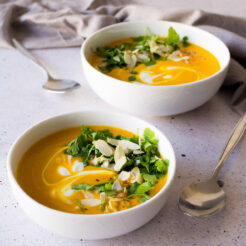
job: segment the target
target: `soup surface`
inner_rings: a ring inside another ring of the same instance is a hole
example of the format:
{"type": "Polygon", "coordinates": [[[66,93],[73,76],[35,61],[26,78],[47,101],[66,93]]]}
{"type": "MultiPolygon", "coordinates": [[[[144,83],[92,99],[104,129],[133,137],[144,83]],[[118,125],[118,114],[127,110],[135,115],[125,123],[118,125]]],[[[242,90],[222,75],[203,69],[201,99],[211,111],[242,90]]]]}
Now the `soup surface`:
{"type": "Polygon", "coordinates": [[[98,214],[116,212],[133,207],[149,199],[161,190],[167,180],[168,161],[161,157],[157,147],[158,141],[155,137],[154,133],[149,129],[145,129],[144,137],[143,139],[128,131],[113,127],[103,126],[91,126],[89,127],[78,127],[66,129],[50,135],[40,140],[30,147],[23,156],[20,161],[17,170],[17,181],[27,194],[42,204],[55,209],[71,213],[98,214]]]}
{"type": "Polygon", "coordinates": [[[180,38],[173,28],[169,28],[169,33],[167,38],[158,36],[153,34],[134,38],[131,37],[115,41],[97,49],[90,57],[89,61],[92,66],[108,75],[117,79],[134,83],[142,83],[148,85],[172,85],[183,84],[197,81],[208,77],[219,71],[220,65],[216,57],[211,53],[205,49],[195,44],[188,42],[188,37],[184,37],[181,41],[180,38]]]}

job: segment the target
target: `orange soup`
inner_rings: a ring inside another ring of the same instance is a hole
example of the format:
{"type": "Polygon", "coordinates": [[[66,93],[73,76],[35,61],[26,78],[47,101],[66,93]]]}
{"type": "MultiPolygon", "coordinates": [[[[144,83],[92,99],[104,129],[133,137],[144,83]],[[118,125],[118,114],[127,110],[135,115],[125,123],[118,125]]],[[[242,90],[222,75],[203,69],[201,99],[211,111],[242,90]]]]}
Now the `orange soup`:
{"type": "Polygon", "coordinates": [[[38,141],[28,149],[19,162],[17,170],[17,181],[26,193],[38,202],[51,208],[66,212],[88,214],[99,214],[115,212],[127,209],[138,205],[146,201],[160,191],[167,181],[168,160],[162,158],[158,150],[158,141],[155,137],[154,133],[149,129],[145,129],[144,138],[138,136],[125,130],[113,127],[103,126],[92,126],[88,127],[77,127],[66,129],[52,134],[38,141]]]}
{"type": "Polygon", "coordinates": [[[208,77],[219,71],[220,67],[219,61],[217,59],[214,55],[205,49],[195,44],[188,42],[188,37],[184,37],[181,41],[180,38],[173,28],[170,27],[168,37],[162,37],[152,34],[135,38],[131,37],[122,39],[109,43],[102,47],[98,47],[96,51],[90,56],[89,61],[92,66],[110,76],[114,78],[132,83],[140,83],[148,85],[175,85],[188,83],[197,81],[208,77]]]}

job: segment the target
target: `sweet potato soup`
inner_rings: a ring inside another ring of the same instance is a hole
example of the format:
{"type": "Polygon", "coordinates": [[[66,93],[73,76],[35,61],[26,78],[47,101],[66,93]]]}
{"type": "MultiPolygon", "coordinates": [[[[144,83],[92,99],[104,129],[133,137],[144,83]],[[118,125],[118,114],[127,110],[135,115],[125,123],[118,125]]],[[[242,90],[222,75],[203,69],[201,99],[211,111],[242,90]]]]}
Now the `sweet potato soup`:
{"type": "Polygon", "coordinates": [[[148,85],[172,85],[183,84],[197,81],[208,77],[219,71],[220,65],[217,59],[212,53],[201,47],[188,41],[188,37],[184,36],[182,40],[171,26],[168,33],[168,37],[160,37],[147,31],[146,36],[132,37],[122,39],[109,43],[102,47],[98,47],[96,51],[90,56],[89,61],[92,66],[104,73],[117,79],[134,83],[142,83],[148,85]]]}
{"type": "Polygon", "coordinates": [[[149,199],[161,190],[167,180],[167,174],[169,161],[161,157],[158,148],[158,139],[155,138],[155,134],[150,128],[145,129],[143,138],[125,130],[113,127],[103,126],[93,126],[85,127],[79,127],[69,128],[52,134],[40,140],[34,144],[28,149],[19,162],[16,175],[18,182],[25,192],[38,202],[51,208],[71,213],[94,214],[99,214],[115,212],[127,209],[138,205],[149,199]]]}

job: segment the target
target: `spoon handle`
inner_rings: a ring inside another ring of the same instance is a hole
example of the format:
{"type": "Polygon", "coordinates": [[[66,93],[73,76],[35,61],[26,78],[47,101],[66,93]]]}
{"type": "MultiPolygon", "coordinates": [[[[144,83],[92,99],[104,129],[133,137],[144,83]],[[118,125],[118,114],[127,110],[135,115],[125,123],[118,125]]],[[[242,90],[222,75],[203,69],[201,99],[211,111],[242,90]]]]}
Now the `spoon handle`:
{"type": "Polygon", "coordinates": [[[243,135],[246,129],[246,114],[244,114],[240,119],[236,126],[234,128],[225,146],[222,154],[218,163],[218,164],[215,169],[213,174],[212,179],[217,179],[218,174],[225,161],[229,155],[235,147],[243,135]]]}
{"type": "Polygon", "coordinates": [[[49,78],[53,78],[52,77],[44,66],[44,65],[39,62],[36,57],[35,57],[26,49],[15,39],[12,39],[12,41],[17,50],[21,52],[22,54],[30,59],[35,63],[41,67],[46,73],[49,78]]]}

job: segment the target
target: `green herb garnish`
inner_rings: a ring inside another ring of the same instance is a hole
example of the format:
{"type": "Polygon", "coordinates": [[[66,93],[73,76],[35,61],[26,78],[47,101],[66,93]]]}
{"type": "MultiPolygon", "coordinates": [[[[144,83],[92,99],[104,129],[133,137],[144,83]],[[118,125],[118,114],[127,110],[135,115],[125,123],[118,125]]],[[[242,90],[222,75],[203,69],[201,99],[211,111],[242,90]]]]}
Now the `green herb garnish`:
{"type": "Polygon", "coordinates": [[[136,77],[134,76],[129,76],[128,79],[130,81],[135,81],[136,79],[136,77]]]}
{"type": "Polygon", "coordinates": [[[72,189],[75,190],[93,190],[97,188],[100,188],[102,191],[109,190],[109,184],[111,188],[111,185],[113,181],[114,180],[110,180],[110,181],[98,183],[94,185],[85,184],[83,183],[76,185],[72,185],[72,189]]]}
{"type": "MultiPolygon", "coordinates": [[[[141,36],[132,38],[132,43],[123,43],[120,45],[109,46],[99,47],[96,49],[96,53],[99,57],[103,58],[103,62],[105,65],[97,67],[104,73],[108,73],[116,68],[123,68],[128,67],[127,62],[124,57],[125,53],[129,53],[135,56],[138,54],[148,54],[148,57],[145,61],[137,60],[135,67],[141,64],[145,64],[146,66],[150,66],[156,64],[156,60],[160,60],[165,61],[170,54],[174,51],[180,49],[180,45],[186,47],[190,45],[188,42],[188,37],[184,36],[180,41],[180,37],[173,27],[170,27],[168,31],[168,35],[166,39],[162,38],[158,35],[150,33],[150,31],[147,26],[145,36],[141,36]],[[160,53],[156,50],[151,49],[151,43],[157,45],[169,47],[169,51],[166,54],[160,53]]],[[[133,76],[129,76],[128,79],[130,81],[134,81],[133,76]]],[[[138,74],[134,71],[131,71],[132,74],[138,74]]]]}
{"type": "Polygon", "coordinates": [[[184,47],[188,47],[190,44],[188,41],[188,37],[186,36],[184,36],[181,41],[181,42],[184,47]]]}
{"type": "Polygon", "coordinates": [[[83,207],[81,203],[78,199],[76,199],[76,203],[77,203],[82,213],[85,213],[85,209],[83,207]]]}
{"type": "Polygon", "coordinates": [[[142,203],[149,199],[151,199],[150,198],[149,194],[148,194],[150,190],[154,188],[149,182],[145,182],[141,184],[134,183],[136,184],[131,185],[128,191],[128,199],[129,199],[135,196],[140,196],[139,202],[140,201],[142,203]]]}
{"type": "Polygon", "coordinates": [[[102,199],[100,207],[100,209],[102,212],[105,208],[106,204],[106,199],[102,199]]]}
{"type": "Polygon", "coordinates": [[[156,145],[159,142],[158,139],[155,138],[155,134],[150,128],[146,128],[144,131],[144,138],[149,142],[152,144],[156,145]]]}
{"type": "MultiPolygon", "coordinates": [[[[82,126],[81,129],[81,134],[67,145],[70,146],[65,151],[66,154],[81,158],[84,164],[89,165],[95,164],[92,160],[96,158],[98,160],[96,164],[97,166],[103,165],[105,158],[100,151],[100,150],[95,147],[95,141],[99,140],[103,140],[109,144],[115,151],[116,147],[110,143],[109,138],[112,138],[116,140],[126,140],[139,145],[140,153],[134,153],[134,150],[125,153],[126,161],[119,172],[124,171],[131,172],[133,168],[137,168],[141,176],[141,180],[134,183],[130,183],[118,190],[115,185],[115,181],[119,182],[118,176],[105,182],[99,182],[93,185],[81,183],[70,186],[72,190],[79,192],[82,190],[86,191],[103,192],[106,197],[118,197],[118,194],[124,192],[126,199],[130,199],[135,196],[138,196],[141,203],[151,198],[150,197],[150,192],[158,181],[158,179],[162,177],[167,173],[169,162],[167,159],[162,159],[158,150],[158,140],[154,132],[150,128],[146,128],[144,131],[142,140],[139,136],[127,137],[121,135],[115,136],[108,130],[96,131],[90,128],[82,126]]],[[[111,165],[115,165],[114,155],[106,157],[106,161],[111,165]]],[[[106,204],[106,200],[102,199],[100,209],[104,211],[106,204]]],[[[79,200],[75,200],[83,213],[84,209],[79,200]]]]}
{"type": "Polygon", "coordinates": [[[154,58],[148,58],[148,59],[144,61],[144,64],[147,66],[151,66],[156,64],[156,62],[154,58]]]}
{"type": "Polygon", "coordinates": [[[152,175],[145,173],[142,175],[144,180],[148,182],[152,185],[155,185],[157,183],[157,179],[156,175],[152,175]]]}
{"type": "Polygon", "coordinates": [[[175,31],[173,27],[170,27],[168,31],[168,36],[166,40],[167,44],[173,47],[175,50],[178,49],[179,41],[180,43],[180,38],[176,31],[175,31]]]}
{"type": "Polygon", "coordinates": [[[83,160],[84,165],[88,165],[88,162],[90,158],[90,155],[96,155],[96,157],[98,153],[96,149],[92,143],[95,140],[101,139],[105,140],[109,137],[113,136],[111,132],[107,130],[100,131],[96,131],[96,132],[89,128],[85,128],[83,125],[81,128],[81,134],[75,139],[68,144],[69,148],[65,150],[65,153],[70,155],[74,157],[81,157],[83,160]]]}

